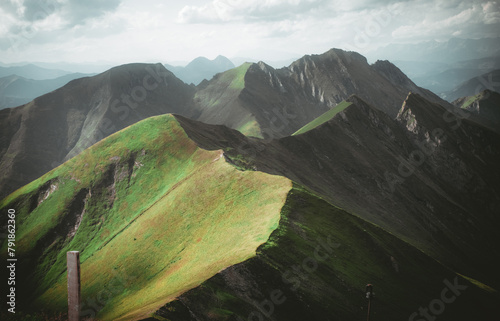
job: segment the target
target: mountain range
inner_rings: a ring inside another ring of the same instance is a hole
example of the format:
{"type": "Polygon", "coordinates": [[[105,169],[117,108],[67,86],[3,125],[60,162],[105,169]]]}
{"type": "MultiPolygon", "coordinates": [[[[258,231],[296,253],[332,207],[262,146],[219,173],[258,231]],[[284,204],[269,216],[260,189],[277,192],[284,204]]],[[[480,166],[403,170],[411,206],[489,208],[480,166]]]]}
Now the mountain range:
{"type": "Polygon", "coordinates": [[[382,61],[369,65],[364,57],[356,53],[333,49],[321,55],[305,56],[286,68],[275,69],[263,63],[248,63],[219,74],[209,81],[204,81],[197,86],[187,85],[160,64],[133,64],[116,67],[96,76],[76,80],[21,107],[0,110],[0,122],[2,133],[0,144],[0,168],[2,172],[0,196],[4,196],[45,173],[112,133],[147,117],[167,113],[174,113],[212,124],[225,125],[248,135],[266,138],[277,138],[289,135],[355,93],[392,117],[396,116],[401,105],[409,91],[418,93],[432,101],[443,104],[447,103],[429,91],[418,87],[390,62],[382,61]]]}
{"type": "Polygon", "coordinates": [[[453,38],[445,42],[432,41],[413,44],[392,44],[371,53],[369,57],[373,60],[383,57],[390,60],[415,82],[419,86],[429,89],[445,99],[447,93],[453,90],[465,81],[500,68],[500,38],[465,39],[453,38]]]}
{"type": "MultiPolygon", "coordinates": [[[[450,320],[495,319],[500,285],[496,266],[500,204],[500,173],[499,94],[488,89],[450,103],[418,86],[388,60],[370,64],[358,53],[334,49],[323,54],[305,56],[287,67],[275,69],[264,63],[245,63],[194,85],[187,85],[161,64],[132,64],[116,67],[96,76],[77,79],[20,107],[0,110],[0,170],[2,174],[0,213],[16,210],[16,257],[19,262],[17,290],[19,319],[40,318],[64,319],[67,308],[66,251],[75,250],[82,254],[82,317],[102,320],[358,320],[367,316],[366,283],[374,284],[376,294],[371,311],[374,320],[429,319],[450,320]]],[[[7,254],[8,241],[1,239],[1,258],[7,254]]]]}
{"type": "Polygon", "coordinates": [[[451,38],[446,41],[429,41],[412,44],[390,44],[386,46],[370,52],[370,59],[380,59],[380,57],[394,61],[403,59],[406,61],[434,62],[447,63],[452,63],[489,57],[496,57],[500,56],[500,37],[494,38],[483,38],[475,39],[451,38]]]}
{"type": "Polygon", "coordinates": [[[92,75],[73,73],[52,79],[34,80],[15,75],[7,76],[0,78],[0,109],[19,106],[28,103],[37,97],[52,91],[63,86],[72,80],[92,75]]]}
{"type": "Polygon", "coordinates": [[[452,102],[460,98],[468,96],[473,96],[479,94],[485,90],[500,92],[500,69],[495,70],[491,71],[472,78],[462,83],[451,91],[447,92],[443,95],[446,99],[452,102]]]}
{"type": "Polygon", "coordinates": [[[56,69],[49,69],[38,66],[33,64],[26,64],[28,65],[16,66],[0,66],[0,77],[4,77],[8,76],[15,75],[25,78],[36,80],[52,79],[64,76],[72,73],[67,71],[56,69]]]}

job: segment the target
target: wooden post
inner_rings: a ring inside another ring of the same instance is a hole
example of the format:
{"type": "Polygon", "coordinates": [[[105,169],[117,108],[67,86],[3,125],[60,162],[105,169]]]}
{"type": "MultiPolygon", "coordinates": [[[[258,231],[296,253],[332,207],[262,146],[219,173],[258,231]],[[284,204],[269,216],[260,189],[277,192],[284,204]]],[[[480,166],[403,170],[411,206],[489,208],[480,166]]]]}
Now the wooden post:
{"type": "Polygon", "coordinates": [[[371,300],[372,299],[374,295],[373,290],[373,285],[371,284],[367,284],[366,289],[366,297],[368,300],[367,318],[367,321],[371,320],[370,319],[370,316],[371,300]]]}
{"type": "Polygon", "coordinates": [[[80,295],[80,272],[79,251],[68,251],[67,254],[67,262],[68,302],[68,321],[80,321],[81,298],[80,295]]]}

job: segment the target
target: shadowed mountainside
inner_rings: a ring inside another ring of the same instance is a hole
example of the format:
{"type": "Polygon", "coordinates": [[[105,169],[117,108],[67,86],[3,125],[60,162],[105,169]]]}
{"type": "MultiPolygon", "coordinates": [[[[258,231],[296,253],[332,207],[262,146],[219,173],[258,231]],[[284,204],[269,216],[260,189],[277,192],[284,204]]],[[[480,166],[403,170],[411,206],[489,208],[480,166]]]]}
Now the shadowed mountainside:
{"type": "Polygon", "coordinates": [[[439,316],[441,320],[463,320],[474,319],[495,320],[494,303],[498,298],[499,281],[494,261],[499,254],[495,245],[500,241],[496,232],[499,227],[500,191],[497,183],[500,173],[496,165],[500,159],[500,136],[468,119],[470,115],[466,112],[454,114],[412,93],[407,98],[395,121],[356,97],[348,98],[350,105],[312,126],[301,134],[267,142],[234,134],[223,126],[204,125],[181,117],[177,118],[190,137],[205,149],[223,148],[228,161],[241,168],[283,175],[315,191],[322,199],[298,186],[289,193],[278,230],[274,232],[267,244],[259,248],[256,257],[227,269],[157,311],[156,316],[170,320],[358,320],[366,316],[363,288],[368,281],[375,284],[377,295],[373,310],[378,318],[386,320],[416,319],[443,291],[455,272],[465,278],[454,279],[454,284],[466,290],[454,305],[446,305],[444,313],[431,313],[429,317],[439,316]]]}
{"type": "Polygon", "coordinates": [[[454,270],[498,288],[500,284],[493,262],[497,250],[493,245],[499,242],[496,231],[499,225],[500,193],[498,182],[500,173],[495,166],[500,160],[500,138],[498,134],[468,119],[470,113],[455,114],[414,94],[409,94],[396,121],[354,96],[347,100],[351,105],[335,115],[331,120],[306,133],[267,142],[245,137],[235,141],[230,140],[223,131],[179,117],[188,134],[204,148],[225,148],[228,156],[237,165],[284,176],[311,189],[333,204],[383,228],[427,253],[454,270]]]}

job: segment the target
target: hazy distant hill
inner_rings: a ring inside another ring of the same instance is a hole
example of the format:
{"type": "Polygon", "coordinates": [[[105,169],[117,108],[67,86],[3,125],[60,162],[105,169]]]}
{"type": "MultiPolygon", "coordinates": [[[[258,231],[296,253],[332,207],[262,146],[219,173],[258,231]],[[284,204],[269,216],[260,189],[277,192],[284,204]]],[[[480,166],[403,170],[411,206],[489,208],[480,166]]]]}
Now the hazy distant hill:
{"type": "Polygon", "coordinates": [[[52,69],[43,68],[32,64],[27,64],[29,65],[4,67],[0,67],[0,77],[10,76],[11,75],[15,75],[30,79],[37,80],[52,79],[60,77],[71,73],[72,72],[62,70],[52,69]]]}
{"type": "Polygon", "coordinates": [[[71,80],[93,75],[86,74],[74,73],[53,79],[37,80],[29,79],[15,75],[7,76],[0,79],[0,109],[19,106],[29,102],[37,97],[61,87],[71,80]]]}
{"type": "Polygon", "coordinates": [[[185,84],[160,64],[130,64],[113,68],[96,76],[73,80],[63,87],[37,98],[24,106],[0,110],[0,167],[1,177],[0,198],[17,188],[37,178],[107,136],[119,130],[145,118],[170,112],[193,117],[198,114],[188,107],[194,93],[194,88],[185,84]]]}
{"type": "Polygon", "coordinates": [[[447,92],[452,90],[459,85],[469,79],[492,71],[496,69],[500,68],[500,56],[492,57],[463,61],[448,64],[442,63],[435,63],[419,62],[399,61],[395,63],[416,83],[421,86],[430,90],[444,98],[447,92]]]}
{"type": "Polygon", "coordinates": [[[443,98],[447,99],[449,101],[454,101],[457,99],[468,96],[474,96],[480,93],[484,90],[487,89],[487,90],[500,92],[500,68],[480,75],[471,79],[468,79],[457,86],[451,90],[443,94],[443,98]]]}
{"type": "Polygon", "coordinates": [[[456,62],[495,56],[500,56],[500,37],[495,38],[468,39],[456,38],[452,38],[444,42],[430,41],[413,44],[390,44],[370,53],[369,56],[372,59],[381,59],[414,61],[429,62],[435,62],[452,63],[456,62]]]}
{"type": "Polygon", "coordinates": [[[205,79],[209,80],[216,74],[231,69],[235,67],[233,63],[227,58],[220,55],[215,58],[216,59],[210,60],[204,57],[199,57],[190,62],[186,67],[173,66],[166,64],[164,65],[171,71],[180,79],[189,84],[193,83],[193,84],[197,85],[205,79]]]}

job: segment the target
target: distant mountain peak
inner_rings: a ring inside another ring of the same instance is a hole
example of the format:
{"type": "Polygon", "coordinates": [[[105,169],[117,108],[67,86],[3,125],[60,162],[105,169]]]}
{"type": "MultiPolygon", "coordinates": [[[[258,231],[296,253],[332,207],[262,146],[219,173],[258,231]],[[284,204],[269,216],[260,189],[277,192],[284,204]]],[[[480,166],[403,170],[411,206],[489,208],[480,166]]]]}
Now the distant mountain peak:
{"type": "Polygon", "coordinates": [[[204,79],[209,80],[218,73],[226,71],[230,69],[235,68],[234,64],[227,58],[219,54],[215,59],[211,60],[205,57],[201,56],[196,58],[184,67],[178,67],[168,66],[171,70],[177,77],[183,81],[188,84],[193,83],[191,84],[197,85],[201,83],[204,79]]]}

